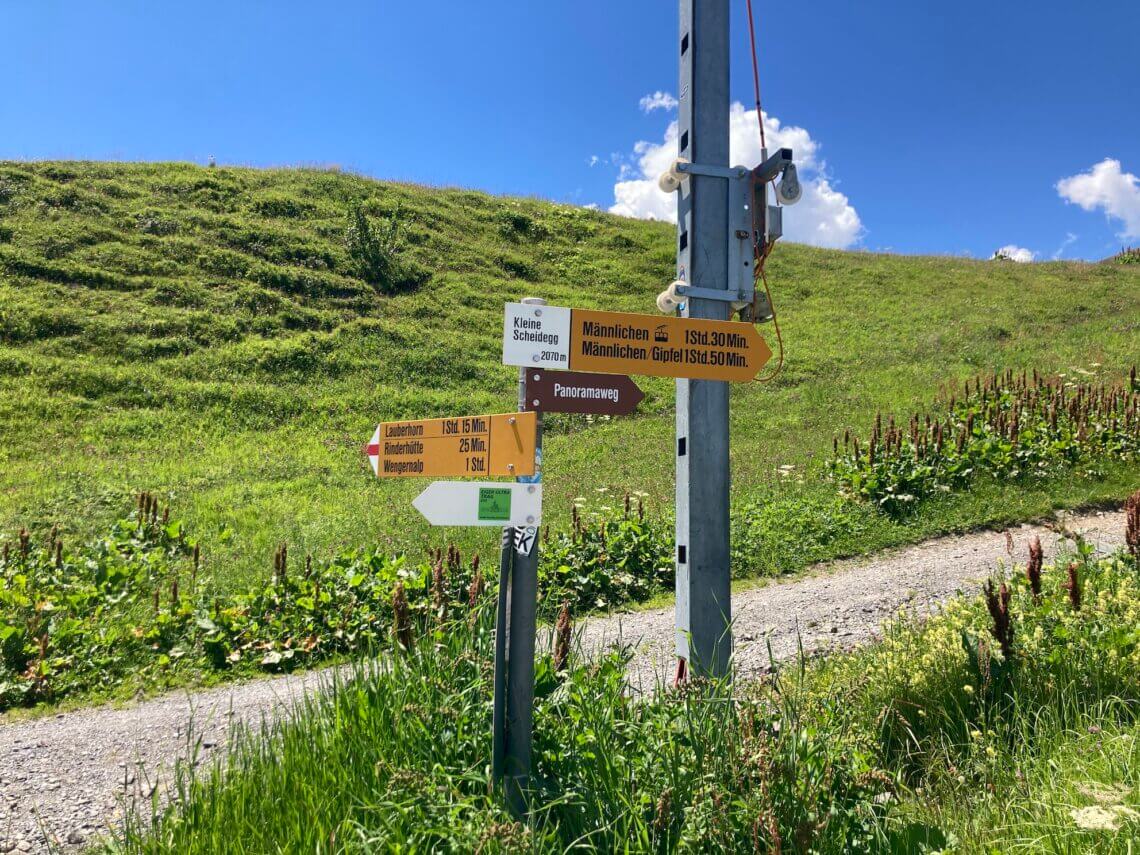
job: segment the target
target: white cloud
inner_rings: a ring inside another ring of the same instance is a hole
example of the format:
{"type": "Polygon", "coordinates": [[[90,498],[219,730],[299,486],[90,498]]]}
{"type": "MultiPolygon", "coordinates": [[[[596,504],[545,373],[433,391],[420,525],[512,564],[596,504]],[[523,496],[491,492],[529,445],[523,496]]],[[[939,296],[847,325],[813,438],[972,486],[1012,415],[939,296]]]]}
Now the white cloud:
{"type": "Polygon", "coordinates": [[[640,109],[644,112],[648,113],[658,109],[669,110],[677,109],[678,102],[674,96],[670,93],[662,91],[657,91],[649,95],[642,97],[639,102],[640,109]]]}
{"type": "MultiPolygon", "coordinates": [[[[785,239],[822,246],[844,248],[854,245],[861,237],[864,230],[857,212],[846,196],[832,185],[826,174],[824,163],[818,159],[818,144],[804,128],[782,125],[778,118],[764,114],[764,126],[769,152],[781,147],[792,148],[803,188],[803,195],[799,203],[785,213],[783,224],[785,239]]],[[[676,196],[658,190],[657,179],[672,163],[678,150],[678,126],[676,121],[669,124],[662,143],[639,141],[632,151],[637,166],[624,165],[614,188],[615,203],[608,209],[613,213],[636,218],[676,221],[676,196]]],[[[730,159],[732,163],[754,165],[760,162],[760,141],[755,109],[746,110],[742,104],[734,103],[730,111],[730,159]]]]}
{"type": "Polygon", "coordinates": [[[1071,232],[1067,232],[1066,236],[1052,256],[1052,260],[1059,260],[1067,247],[1076,241],[1080,237],[1076,234],[1071,232]]]}
{"type": "Polygon", "coordinates": [[[600,161],[599,155],[591,155],[587,161],[588,167],[593,167],[597,165],[600,161]]]}
{"type": "Polygon", "coordinates": [[[1134,174],[1123,172],[1119,160],[1106,158],[1086,172],[1063,179],[1057,183],[1056,188],[1061,197],[1087,211],[1102,209],[1108,219],[1119,220],[1123,225],[1123,230],[1117,234],[1122,239],[1140,238],[1140,179],[1134,174]]]}
{"type": "Polygon", "coordinates": [[[1002,247],[996,250],[992,258],[997,259],[1001,258],[1020,263],[1025,263],[1032,262],[1036,257],[1036,253],[1026,248],[1020,247],[1010,244],[1002,247]]]}

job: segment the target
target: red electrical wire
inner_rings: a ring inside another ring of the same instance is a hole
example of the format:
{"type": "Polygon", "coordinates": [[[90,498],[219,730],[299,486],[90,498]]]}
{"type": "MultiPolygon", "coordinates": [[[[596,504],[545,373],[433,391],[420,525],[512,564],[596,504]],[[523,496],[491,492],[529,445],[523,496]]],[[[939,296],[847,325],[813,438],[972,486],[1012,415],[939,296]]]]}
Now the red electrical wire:
{"type": "Polygon", "coordinates": [[[747,0],[747,10],[752,61],[753,76],[756,112],[760,131],[760,136],[762,149],[766,148],[765,133],[762,114],[758,64],[758,57],[752,4],[752,0],[747,0]]]}
{"type": "MultiPolygon", "coordinates": [[[[778,349],[778,357],[775,369],[769,374],[761,378],[756,378],[755,382],[766,383],[775,379],[781,372],[784,362],[784,347],[777,314],[764,268],[768,256],[775,244],[767,243],[763,251],[755,249],[754,284],[762,283],[766,294],[777,339],[778,349]]],[[[749,28],[756,112],[760,132],[761,148],[766,151],[765,129],[764,129],[759,78],[759,69],[752,0],[746,0],[749,28]]],[[[753,310],[754,319],[757,301],[754,297],[753,310]]],[[[761,212],[754,212],[754,217],[761,212]]]]}

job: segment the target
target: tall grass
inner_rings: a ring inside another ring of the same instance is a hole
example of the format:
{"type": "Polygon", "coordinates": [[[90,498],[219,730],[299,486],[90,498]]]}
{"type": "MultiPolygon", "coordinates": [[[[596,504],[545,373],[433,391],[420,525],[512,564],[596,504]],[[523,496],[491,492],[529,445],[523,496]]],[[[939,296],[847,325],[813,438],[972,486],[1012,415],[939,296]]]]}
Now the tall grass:
{"type": "Polygon", "coordinates": [[[556,673],[548,656],[538,666],[533,813],[528,824],[514,822],[489,786],[492,613],[485,604],[460,621],[423,632],[412,650],[331,678],[326,693],[300,702],[290,718],[236,735],[223,767],[195,772],[191,761],[177,769],[172,808],[133,814],[111,848],[124,852],[419,851],[547,852],[574,849],[597,851],[731,851],[808,843],[823,853],[867,846],[875,835],[876,797],[890,782],[870,766],[867,756],[842,750],[822,732],[762,700],[734,699],[726,683],[694,685],[675,692],[662,688],[652,700],[635,701],[626,689],[624,652],[614,652],[556,673]]]}
{"type": "Polygon", "coordinates": [[[1127,553],[1105,559],[1081,548],[1058,565],[1039,570],[1040,594],[1019,573],[1002,579],[1009,593],[958,600],[926,622],[905,615],[887,626],[883,640],[853,654],[787,664],[770,679],[756,684],[696,683],[635,698],[625,682],[626,651],[574,656],[560,669],[545,655],[537,666],[534,785],[528,822],[514,822],[489,784],[492,614],[487,603],[442,620],[420,617],[414,645],[332,679],[328,692],[301,702],[290,718],[237,734],[223,768],[179,768],[172,806],[134,814],[109,848],[122,852],[423,851],[828,852],[875,851],[1126,851],[1140,832],[1140,750],[1140,571],[1127,553]],[[1075,577],[1081,589],[1079,607],[1068,586],[1075,577]]]}

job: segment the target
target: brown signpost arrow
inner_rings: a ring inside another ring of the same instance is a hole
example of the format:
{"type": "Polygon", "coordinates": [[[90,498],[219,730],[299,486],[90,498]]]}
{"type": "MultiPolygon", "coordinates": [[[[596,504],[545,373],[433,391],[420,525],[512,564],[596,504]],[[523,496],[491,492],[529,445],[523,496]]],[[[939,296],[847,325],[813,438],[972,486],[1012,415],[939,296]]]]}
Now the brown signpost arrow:
{"type": "Polygon", "coordinates": [[[740,382],[752,381],[772,356],[769,346],[751,323],[670,316],[610,312],[508,303],[505,314],[503,363],[533,369],[546,367],[607,374],[635,374],[681,378],[740,382]]]}
{"type": "Polygon", "coordinates": [[[535,411],[600,415],[627,415],[633,413],[645,394],[630,377],[613,374],[596,374],[568,371],[548,372],[542,369],[531,369],[526,371],[526,408],[535,411]]]}

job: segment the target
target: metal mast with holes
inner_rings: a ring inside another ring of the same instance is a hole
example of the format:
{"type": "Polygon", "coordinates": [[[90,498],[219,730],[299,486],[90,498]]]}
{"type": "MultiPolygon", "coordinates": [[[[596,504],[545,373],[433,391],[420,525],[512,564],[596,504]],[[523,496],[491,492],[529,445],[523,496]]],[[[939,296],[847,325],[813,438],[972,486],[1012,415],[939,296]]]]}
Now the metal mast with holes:
{"type": "MultiPolygon", "coordinates": [[[[676,641],[680,667],[693,674],[720,675],[727,673],[731,652],[729,469],[729,390],[726,381],[676,380],[676,641]]],[[[703,167],[729,167],[729,0],[680,0],[679,156],[703,167]]],[[[729,252],[725,236],[730,232],[729,181],[694,173],[679,189],[677,277],[695,288],[724,290],[734,287],[740,272],[729,269],[729,252]]],[[[731,301],[689,297],[682,312],[689,317],[728,320],[731,310],[731,301]]]]}

